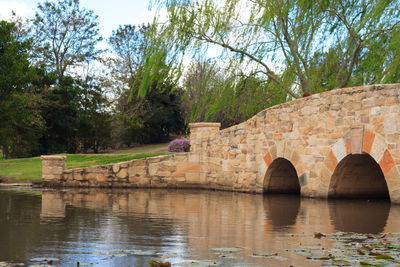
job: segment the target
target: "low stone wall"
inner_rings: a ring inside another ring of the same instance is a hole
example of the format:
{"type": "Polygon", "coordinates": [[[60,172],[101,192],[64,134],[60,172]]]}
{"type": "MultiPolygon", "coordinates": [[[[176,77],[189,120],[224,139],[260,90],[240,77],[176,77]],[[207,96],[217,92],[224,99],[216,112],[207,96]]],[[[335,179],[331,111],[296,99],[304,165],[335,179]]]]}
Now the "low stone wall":
{"type": "Polygon", "coordinates": [[[113,164],[66,170],[65,160],[66,156],[42,156],[43,186],[88,187],[139,187],[188,188],[192,187],[201,188],[205,186],[206,182],[206,175],[202,172],[202,168],[195,153],[181,153],[177,154],[135,160],[113,164]]]}

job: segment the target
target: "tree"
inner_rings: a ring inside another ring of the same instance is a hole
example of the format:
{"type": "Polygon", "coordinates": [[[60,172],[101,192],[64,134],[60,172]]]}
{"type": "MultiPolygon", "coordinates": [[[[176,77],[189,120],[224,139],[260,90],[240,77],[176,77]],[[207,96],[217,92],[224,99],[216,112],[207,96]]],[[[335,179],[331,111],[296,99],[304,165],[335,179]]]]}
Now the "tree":
{"type": "Polygon", "coordinates": [[[110,69],[113,80],[117,82],[119,89],[123,88],[126,89],[132,87],[138,70],[140,65],[144,60],[145,54],[148,46],[149,39],[145,36],[150,27],[149,25],[144,25],[137,27],[133,25],[127,25],[119,26],[118,29],[112,32],[112,36],[107,40],[114,53],[114,56],[107,59],[106,64],[110,69]]]}
{"type": "MultiPolygon", "coordinates": [[[[168,140],[170,132],[181,133],[185,128],[180,105],[182,92],[179,88],[175,88],[174,84],[164,74],[168,72],[157,73],[150,78],[152,79],[142,80],[143,64],[147,59],[146,56],[148,49],[153,49],[148,36],[151,26],[149,25],[142,25],[138,27],[130,25],[123,25],[114,31],[108,41],[114,53],[114,55],[106,60],[106,64],[110,69],[111,83],[115,89],[116,97],[113,124],[113,145],[119,145],[122,143],[129,145],[135,143],[148,143],[164,141],[168,140]]],[[[158,66],[164,70],[168,68],[161,60],[158,66]]]]}
{"type": "Polygon", "coordinates": [[[12,156],[26,156],[38,151],[38,138],[40,137],[43,126],[43,122],[38,109],[40,98],[32,94],[30,88],[32,80],[35,78],[35,69],[32,68],[28,60],[28,52],[30,48],[30,40],[25,36],[21,36],[18,26],[15,22],[0,21],[0,144],[5,158],[12,156]]]}
{"type": "Polygon", "coordinates": [[[131,90],[125,90],[118,100],[115,115],[116,120],[122,122],[122,129],[118,129],[123,132],[118,134],[124,143],[128,146],[133,143],[151,143],[164,142],[168,140],[170,133],[180,134],[184,132],[186,126],[181,111],[181,97],[182,91],[165,82],[161,90],[157,84],[143,97],[134,94],[130,99],[131,90]]]}
{"type": "Polygon", "coordinates": [[[111,132],[110,111],[107,110],[109,104],[100,87],[98,81],[89,77],[84,80],[78,80],[66,75],[61,84],[48,87],[43,94],[43,103],[41,108],[42,116],[45,120],[46,124],[46,129],[40,141],[43,154],[54,153],[74,153],[80,151],[87,152],[90,148],[95,153],[99,152],[99,148],[105,148],[109,145],[111,132]]]}
{"type": "Polygon", "coordinates": [[[110,145],[111,131],[111,114],[107,109],[109,106],[109,102],[103,93],[99,84],[93,77],[88,77],[82,81],[77,81],[77,85],[80,89],[80,107],[78,115],[78,137],[81,150],[86,153],[88,149],[92,149],[94,153],[98,153],[100,148],[106,149],[110,145]]]}
{"type": "Polygon", "coordinates": [[[77,87],[73,78],[69,76],[65,76],[61,84],[52,86],[47,89],[43,96],[44,102],[41,111],[46,124],[46,130],[40,141],[42,146],[42,154],[66,153],[64,152],[74,153],[78,150],[79,140],[78,141],[79,125],[80,93],[80,89],[77,87]]]}
{"type": "Polygon", "coordinates": [[[30,40],[26,38],[26,40],[19,38],[18,33],[17,24],[5,21],[0,21],[0,101],[5,99],[13,92],[21,90],[31,78],[33,73],[28,60],[28,52],[30,48],[30,40]]]}
{"type": "Polygon", "coordinates": [[[254,76],[247,77],[243,74],[238,76],[223,72],[223,70],[206,61],[195,61],[190,66],[184,77],[183,87],[184,89],[183,106],[186,122],[211,121],[220,122],[223,129],[248,119],[260,111],[270,106],[283,102],[287,98],[285,94],[275,88],[274,85],[267,82],[254,76]]]}
{"type": "Polygon", "coordinates": [[[57,72],[59,83],[61,83],[68,68],[75,65],[94,58],[101,52],[94,47],[102,39],[99,35],[97,17],[92,10],[88,10],[79,7],[79,0],[58,0],[57,3],[47,1],[38,4],[38,10],[33,21],[33,25],[35,42],[35,52],[36,60],[38,65],[44,64],[48,68],[57,72]]]}
{"type": "Polygon", "coordinates": [[[303,0],[277,1],[256,0],[252,1],[228,0],[223,2],[217,1],[156,0],[152,2],[160,8],[168,7],[168,20],[156,25],[155,38],[165,41],[171,59],[176,60],[178,54],[183,59],[183,53],[195,56],[206,55],[211,50],[221,52],[217,59],[224,61],[233,74],[247,69],[246,76],[256,76],[274,84],[291,97],[298,97],[304,92],[316,92],[348,85],[355,69],[368,51],[377,48],[372,45],[373,41],[390,36],[400,23],[400,1],[381,0],[377,1],[346,0],[322,1],[303,0]],[[335,50],[337,72],[333,74],[328,71],[325,64],[333,64],[331,56],[335,50]],[[315,77],[315,73],[329,76],[330,83],[329,88],[319,82],[326,80],[315,77]]]}

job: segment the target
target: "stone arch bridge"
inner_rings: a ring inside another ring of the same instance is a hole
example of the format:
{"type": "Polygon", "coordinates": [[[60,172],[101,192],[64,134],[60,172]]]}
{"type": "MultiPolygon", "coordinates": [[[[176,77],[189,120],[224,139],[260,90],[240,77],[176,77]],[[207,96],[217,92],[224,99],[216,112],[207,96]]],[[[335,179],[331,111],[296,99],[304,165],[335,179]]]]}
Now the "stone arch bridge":
{"type": "Polygon", "coordinates": [[[400,83],[390,85],[374,85],[333,90],[285,103],[266,109],[243,123],[220,131],[220,123],[190,123],[191,137],[191,152],[104,166],[91,167],[83,169],[65,170],[65,165],[59,157],[43,156],[43,178],[45,182],[68,186],[111,186],[134,187],[192,187],[263,193],[296,193],[310,197],[351,197],[388,198],[395,203],[400,203],[400,83]]]}

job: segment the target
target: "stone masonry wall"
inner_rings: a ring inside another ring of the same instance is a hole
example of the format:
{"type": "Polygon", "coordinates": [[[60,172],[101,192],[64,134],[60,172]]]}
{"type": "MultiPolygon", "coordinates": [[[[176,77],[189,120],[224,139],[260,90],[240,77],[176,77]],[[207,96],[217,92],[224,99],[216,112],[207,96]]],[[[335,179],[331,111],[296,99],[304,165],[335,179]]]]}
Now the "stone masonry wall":
{"type": "Polygon", "coordinates": [[[202,186],[204,177],[200,175],[202,168],[199,163],[195,154],[185,153],[176,154],[135,160],[106,165],[72,169],[68,170],[65,167],[65,157],[55,156],[42,156],[43,180],[44,186],[86,187],[184,187],[194,187],[198,188],[202,186]],[[54,169],[58,170],[57,164],[62,161],[64,163],[62,171],[57,174],[45,179],[45,174],[47,169],[54,169]]]}
{"type": "Polygon", "coordinates": [[[327,197],[331,177],[337,165],[346,155],[364,153],[371,155],[381,168],[386,180],[392,202],[400,203],[400,84],[378,85],[340,89],[330,91],[278,105],[264,110],[245,122],[217,132],[218,125],[191,125],[191,142],[193,151],[199,153],[200,164],[208,169],[207,176],[207,183],[220,185],[227,189],[262,193],[265,189],[267,169],[276,158],[288,159],[295,167],[300,183],[302,195],[313,197],[327,197]]]}
{"type": "MultiPolygon", "coordinates": [[[[70,186],[139,187],[193,187],[262,193],[269,183],[267,173],[268,168],[277,158],[283,158],[289,161],[295,168],[303,196],[316,197],[327,197],[332,175],[338,165],[347,155],[365,153],[370,155],[380,167],[384,175],[392,202],[400,204],[400,84],[376,85],[339,89],[313,95],[275,106],[264,110],[245,122],[220,131],[220,123],[198,123],[190,124],[191,134],[191,152],[138,160],[109,165],[69,170],[65,170],[60,174],[48,174],[52,171],[43,172],[44,183],[70,186]]],[[[58,159],[43,159],[43,168],[52,165],[47,160],[54,160],[57,166],[58,159]]]]}

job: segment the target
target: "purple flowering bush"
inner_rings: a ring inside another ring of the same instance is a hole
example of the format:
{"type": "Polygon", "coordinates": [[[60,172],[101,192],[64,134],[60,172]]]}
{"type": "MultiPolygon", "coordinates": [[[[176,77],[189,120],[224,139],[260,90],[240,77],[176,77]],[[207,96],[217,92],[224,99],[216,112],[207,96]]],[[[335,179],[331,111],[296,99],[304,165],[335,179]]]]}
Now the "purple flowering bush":
{"type": "Polygon", "coordinates": [[[171,141],[168,146],[168,151],[171,152],[189,152],[190,150],[190,140],[184,139],[176,139],[172,141],[171,141]]]}

